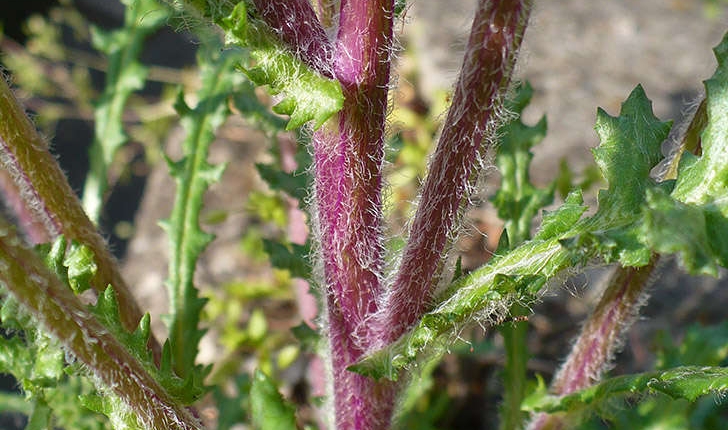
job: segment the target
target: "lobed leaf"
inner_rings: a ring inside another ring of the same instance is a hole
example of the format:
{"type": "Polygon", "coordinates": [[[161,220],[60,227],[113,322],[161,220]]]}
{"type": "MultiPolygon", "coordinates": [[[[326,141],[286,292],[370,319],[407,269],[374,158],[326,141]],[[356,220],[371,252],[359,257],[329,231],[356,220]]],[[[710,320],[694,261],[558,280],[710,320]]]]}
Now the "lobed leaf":
{"type": "Polygon", "coordinates": [[[542,208],[552,202],[555,188],[555,183],[544,189],[537,188],[530,182],[529,169],[533,156],[530,149],[542,140],[546,133],[546,120],[543,116],[535,126],[528,126],[521,121],[521,114],[531,99],[533,91],[529,84],[525,83],[517,88],[516,96],[506,106],[509,111],[516,115],[515,119],[507,123],[499,129],[500,140],[495,162],[501,174],[501,187],[491,200],[498,211],[498,215],[505,223],[509,246],[513,247],[530,238],[532,220],[542,208]]]}
{"type": "Polygon", "coordinates": [[[111,32],[105,32],[97,28],[92,28],[92,43],[95,48],[106,55],[108,59],[105,88],[94,109],[94,139],[89,153],[90,159],[89,171],[84,188],[83,202],[84,208],[93,222],[98,222],[102,207],[104,195],[107,189],[107,170],[119,148],[125,144],[128,138],[125,132],[122,118],[127,100],[132,93],[143,88],[149,70],[138,62],[145,39],[164,24],[168,17],[167,9],[155,0],[125,0],[126,7],[124,27],[111,32]]]}
{"type": "Polygon", "coordinates": [[[213,239],[213,235],[200,230],[199,219],[203,196],[209,185],[220,180],[225,165],[212,166],[207,161],[210,144],[215,139],[214,132],[225,120],[229,114],[227,99],[234,91],[236,83],[240,81],[240,76],[234,72],[233,65],[241,59],[240,50],[229,50],[221,52],[212,44],[201,51],[198,58],[201,66],[202,86],[198,94],[199,102],[194,109],[186,105],[181,93],[175,105],[187,134],[183,144],[183,158],[178,161],[168,160],[169,169],[177,184],[175,202],[169,219],[160,223],[169,236],[170,261],[167,283],[170,299],[170,313],[167,320],[170,330],[169,350],[173,369],[176,374],[193,384],[202,381],[208,369],[195,365],[199,342],[205,332],[199,328],[200,313],[207,300],[198,297],[198,291],[194,284],[194,273],[198,257],[213,239]]]}
{"type": "Polygon", "coordinates": [[[722,367],[700,366],[681,366],[669,370],[648,372],[638,374],[613,377],[582,390],[563,396],[556,396],[547,394],[544,384],[524,401],[523,408],[528,411],[547,412],[571,411],[600,402],[604,402],[617,395],[629,395],[663,393],[674,399],[685,399],[689,401],[694,401],[699,397],[712,394],[717,395],[723,395],[728,389],[728,368],[722,367]]]}
{"type": "Polygon", "coordinates": [[[315,129],[319,128],[323,123],[342,108],[344,98],[339,82],[325,77],[314,71],[284,48],[264,23],[249,16],[244,2],[239,2],[229,16],[219,20],[218,24],[225,31],[228,44],[247,48],[254,61],[252,66],[240,66],[249,79],[258,85],[268,85],[272,94],[283,94],[283,98],[272,109],[277,113],[290,115],[286,129],[290,130],[298,128],[313,119],[315,129]]]}

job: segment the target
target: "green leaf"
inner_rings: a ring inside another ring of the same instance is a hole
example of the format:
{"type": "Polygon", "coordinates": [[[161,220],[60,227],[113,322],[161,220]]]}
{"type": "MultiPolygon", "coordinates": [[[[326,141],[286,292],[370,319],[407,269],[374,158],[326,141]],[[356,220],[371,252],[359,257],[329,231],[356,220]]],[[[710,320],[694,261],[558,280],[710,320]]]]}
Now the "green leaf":
{"type": "Polygon", "coordinates": [[[126,142],[128,138],[124,130],[123,117],[125,106],[130,95],[144,86],[148,70],[138,62],[146,38],[166,22],[168,15],[167,9],[156,0],[126,0],[125,24],[122,28],[109,33],[92,27],[92,42],[94,47],[108,56],[108,65],[105,88],[94,109],[94,139],[89,153],[90,159],[89,173],[84,187],[83,206],[92,221],[97,222],[100,215],[105,193],[108,187],[107,171],[116,153],[126,142]]]}
{"type": "Polygon", "coordinates": [[[286,129],[291,130],[300,127],[307,122],[313,120],[315,129],[319,128],[323,123],[342,108],[344,99],[340,84],[335,80],[322,76],[310,68],[283,47],[268,27],[262,22],[252,18],[248,15],[245,2],[239,2],[229,16],[219,21],[219,25],[225,30],[228,43],[249,49],[255,65],[250,67],[240,66],[249,79],[258,85],[268,85],[272,94],[283,94],[284,98],[272,109],[277,113],[290,115],[286,129]]]}
{"type": "Polygon", "coordinates": [[[202,77],[202,87],[198,93],[199,102],[195,108],[188,107],[180,93],[175,105],[187,134],[183,144],[183,158],[175,162],[168,160],[170,172],[177,184],[175,202],[169,219],[161,223],[169,237],[170,260],[167,284],[170,298],[170,313],[167,320],[170,331],[171,360],[174,372],[186,381],[201,382],[205,376],[205,369],[195,364],[199,342],[205,332],[199,328],[200,313],[207,300],[198,296],[198,291],[194,283],[194,274],[197,260],[208,244],[213,240],[213,236],[201,230],[199,220],[203,196],[209,186],[220,179],[225,165],[212,166],[207,160],[210,146],[215,137],[214,132],[226,119],[230,113],[226,103],[229,97],[243,77],[234,71],[233,65],[243,57],[239,50],[220,51],[218,44],[209,39],[198,54],[202,77]]]}
{"type": "Polygon", "coordinates": [[[215,400],[215,404],[219,410],[218,425],[218,429],[230,429],[235,424],[248,422],[247,418],[249,414],[249,398],[251,383],[249,375],[245,373],[237,375],[234,382],[235,390],[235,395],[229,397],[226,392],[218,386],[214,387],[213,395],[215,400]]]}
{"type": "Polygon", "coordinates": [[[728,248],[725,241],[728,236],[728,221],[717,211],[704,210],[698,207],[684,204],[669,197],[665,192],[654,190],[648,194],[647,204],[649,209],[645,215],[644,233],[647,240],[655,251],[665,254],[677,254],[681,265],[692,274],[706,274],[718,277],[718,265],[726,266],[727,260],[722,256],[728,256],[728,248]]]}
{"type": "Polygon", "coordinates": [[[82,406],[90,410],[104,415],[109,417],[112,428],[116,430],[145,430],[145,426],[141,424],[134,413],[126,408],[122,401],[114,396],[83,395],[79,397],[79,401],[82,406]]]}
{"type": "Polygon", "coordinates": [[[254,376],[250,393],[251,409],[251,414],[252,422],[256,429],[263,430],[296,430],[295,408],[286,402],[278,391],[274,383],[260,370],[256,370],[254,376]]]}
{"type": "Polygon", "coordinates": [[[299,200],[299,202],[303,202],[308,195],[308,187],[309,183],[308,178],[305,174],[292,174],[286,173],[271,165],[256,163],[256,167],[262,179],[274,190],[284,191],[290,196],[299,200]]]}
{"type": "Polygon", "coordinates": [[[699,397],[712,394],[717,395],[723,395],[728,389],[728,368],[722,367],[698,366],[683,366],[663,371],[657,371],[614,377],[582,390],[563,396],[556,396],[547,394],[545,387],[528,396],[523,405],[524,410],[550,413],[562,411],[573,411],[593,403],[605,401],[617,395],[627,395],[663,393],[675,399],[685,399],[689,401],[694,401],[699,397]]]}
{"type": "Polygon", "coordinates": [[[715,74],[705,82],[706,96],[707,124],[701,136],[702,155],[697,157],[685,152],[680,162],[677,181],[672,196],[685,203],[698,205],[715,204],[718,210],[725,215],[728,214],[728,150],[728,82],[728,33],[714,50],[718,65],[715,74]]]}
{"type": "Polygon", "coordinates": [[[568,194],[564,203],[557,210],[550,212],[545,212],[543,218],[540,228],[533,240],[541,240],[560,237],[569,232],[580,219],[587,208],[583,203],[583,197],[580,189],[576,189],[568,194]]]}
{"type": "Polygon", "coordinates": [[[539,210],[553,201],[555,183],[545,189],[539,189],[530,183],[529,170],[533,156],[530,149],[542,140],[546,133],[547,124],[544,116],[535,126],[527,126],[521,120],[521,114],[531,99],[533,91],[530,85],[527,83],[517,88],[515,98],[509,102],[507,108],[517,116],[514,120],[510,121],[499,129],[499,135],[502,136],[496,157],[496,162],[501,174],[501,187],[495,195],[492,200],[498,211],[498,216],[504,221],[509,241],[509,246],[514,247],[530,238],[532,220],[537,214],[539,210]]]}
{"type": "Polygon", "coordinates": [[[647,188],[654,185],[654,181],[649,177],[650,171],[662,158],[660,144],[666,138],[671,126],[671,122],[662,122],[652,114],[651,102],[646,96],[642,87],[638,85],[623,104],[618,117],[611,116],[601,109],[598,110],[595,128],[602,144],[592,150],[596,162],[608,184],[608,189],[599,193],[599,210],[603,217],[618,217],[623,214],[639,213],[645,198],[645,192],[647,188]]]}
{"type": "Polygon", "coordinates": [[[311,278],[311,272],[312,270],[307,258],[306,258],[310,252],[309,246],[303,245],[291,244],[287,246],[273,240],[263,239],[264,250],[269,255],[271,264],[277,268],[289,270],[292,276],[307,280],[311,278]]]}
{"type": "Polygon", "coordinates": [[[683,152],[673,190],[669,197],[663,192],[655,191],[648,194],[648,208],[645,218],[644,234],[648,243],[659,252],[678,254],[681,264],[692,274],[703,274],[718,275],[718,266],[726,267],[728,263],[728,116],[726,112],[728,104],[728,34],[714,50],[719,65],[713,77],[705,81],[706,96],[705,103],[707,121],[700,140],[702,152],[700,156],[693,155],[687,151],[683,152]]]}
{"type": "Polygon", "coordinates": [[[94,255],[90,248],[80,244],[76,241],[72,241],[71,245],[67,251],[63,264],[67,269],[67,273],[68,283],[76,294],[79,294],[91,287],[90,282],[95,275],[97,270],[97,266],[94,260],[94,255]]]}

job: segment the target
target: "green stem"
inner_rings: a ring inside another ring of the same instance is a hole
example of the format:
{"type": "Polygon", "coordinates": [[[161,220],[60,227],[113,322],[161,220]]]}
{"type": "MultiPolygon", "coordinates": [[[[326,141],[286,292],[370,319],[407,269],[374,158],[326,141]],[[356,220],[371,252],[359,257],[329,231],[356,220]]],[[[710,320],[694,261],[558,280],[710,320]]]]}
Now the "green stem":
{"type": "Polygon", "coordinates": [[[169,395],[159,384],[111,333],[99,322],[66,285],[62,284],[55,274],[51,273],[34,251],[26,247],[8,223],[0,218],[0,282],[9,292],[45,330],[60,341],[98,380],[100,391],[112,390],[148,429],[200,429],[200,424],[184,406],[173,401],[169,395]]]}
{"type": "MultiPolygon", "coordinates": [[[[507,323],[499,327],[499,332],[503,336],[506,359],[503,371],[504,390],[500,416],[501,420],[500,429],[505,430],[516,430],[522,428],[526,414],[521,411],[521,405],[525,396],[527,364],[529,354],[527,346],[528,323],[524,321],[516,321],[511,323],[507,323]]],[[[524,306],[514,305],[510,311],[510,315],[515,317],[528,315],[529,311],[524,306]]]]}
{"type": "MultiPolygon", "coordinates": [[[[92,285],[95,291],[102,293],[108,285],[113,285],[120,305],[121,319],[128,330],[133,332],[141,318],[142,313],[121,275],[115,260],[106,247],[106,243],[85,213],[77,197],[71,188],[55,157],[48,151],[48,145],[41,137],[12,93],[5,80],[0,79],[0,161],[2,167],[13,181],[3,184],[16,192],[19,199],[16,203],[32,217],[34,226],[39,229],[34,237],[42,236],[51,240],[62,234],[69,240],[75,240],[89,247],[93,253],[98,270],[92,281],[92,285]]],[[[154,346],[159,350],[157,343],[153,341],[154,346]]]]}
{"type": "Polygon", "coordinates": [[[109,55],[109,65],[106,77],[106,86],[102,95],[95,108],[95,127],[94,136],[89,155],[90,165],[84,188],[83,205],[89,217],[94,223],[98,223],[108,185],[107,173],[116,153],[128,140],[123,128],[122,118],[127,101],[131,93],[142,88],[147,74],[147,69],[138,63],[144,41],[148,35],[163,25],[166,20],[166,12],[155,0],[135,0],[126,8],[125,27],[110,34],[96,33],[95,41],[98,48],[109,55]]]}

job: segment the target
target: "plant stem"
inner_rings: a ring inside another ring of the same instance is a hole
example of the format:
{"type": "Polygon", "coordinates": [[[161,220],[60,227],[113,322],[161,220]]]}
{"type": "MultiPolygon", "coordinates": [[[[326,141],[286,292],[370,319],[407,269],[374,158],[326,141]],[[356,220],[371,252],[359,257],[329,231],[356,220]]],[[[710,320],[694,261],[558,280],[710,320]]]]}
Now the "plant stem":
{"type": "MultiPolygon", "coordinates": [[[[649,280],[657,265],[658,258],[655,254],[648,265],[638,268],[620,267],[611,275],[605,290],[594,311],[584,325],[581,332],[568,357],[552,381],[551,388],[554,394],[565,395],[587,387],[599,379],[612,360],[615,353],[621,345],[621,340],[638,315],[639,310],[646,300],[645,290],[649,284],[649,280]]],[[[528,426],[529,430],[561,429],[567,427],[566,417],[562,414],[550,414],[541,413],[536,415],[528,426]]]]}
{"type": "MultiPolygon", "coordinates": [[[[514,430],[521,429],[526,415],[521,410],[521,406],[526,390],[526,379],[527,363],[529,354],[526,342],[528,331],[528,323],[524,321],[518,321],[511,323],[507,323],[499,327],[499,332],[503,336],[506,355],[506,361],[504,366],[502,379],[504,384],[503,401],[501,408],[501,421],[500,428],[504,430],[514,430]]],[[[528,310],[520,305],[516,304],[509,309],[512,316],[528,315],[528,310]]]]}
{"type": "MultiPolygon", "coordinates": [[[[62,234],[69,240],[76,240],[89,247],[94,254],[98,270],[92,282],[94,289],[102,293],[108,285],[113,285],[119,302],[122,322],[129,331],[135,330],[143,314],[121,276],[116,263],[107,248],[105,242],[83,210],[79,200],[72,190],[55,157],[49,152],[48,147],[22,109],[4,80],[0,79],[0,132],[0,161],[2,168],[12,180],[12,185],[3,181],[7,197],[14,195],[20,199],[10,200],[24,227],[28,228],[27,235],[32,240],[52,240],[62,234]]],[[[155,340],[156,350],[161,350],[155,340]]]]}
{"type": "Polygon", "coordinates": [[[332,62],[333,49],[323,28],[309,0],[254,0],[255,7],[262,18],[288,46],[293,48],[293,52],[307,65],[328,78],[333,77],[332,62]]]}
{"type": "Polygon", "coordinates": [[[451,237],[465,197],[472,182],[472,174],[479,155],[489,149],[498,123],[503,96],[511,80],[511,74],[526,26],[531,6],[531,0],[481,0],[478,4],[462,68],[455,89],[452,106],[447,116],[439,143],[430,163],[430,167],[399,270],[392,289],[382,307],[383,314],[377,322],[379,332],[379,346],[382,347],[401,336],[426,310],[431,301],[442,267],[442,258],[451,237]]]}
{"type": "Polygon", "coordinates": [[[35,253],[24,245],[11,226],[4,219],[0,220],[0,282],[46,330],[59,340],[100,382],[99,390],[111,389],[148,429],[197,429],[201,426],[185,407],[175,402],[159,384],[113,335],[95,318],[66,285],[62,284],[55,274],[51,273],[35,253]]]}
{"type": "Polygon", "coordinates": [[[381,195],[381,173],[384,151],[384,134],[393,32],[393,0],[343,0],[341,4],[338,36],[335,44],[334,75],[341,84],[345,98],[343,110],[314,135],[315,186],[317,217],[327,294],[329,337],[332,361],[336,429],[387,429],[390,424],[394,400],[394,384],[377,382],[345,370],[349,365],[357,361],[368,348],[371,338],[367,333],[366,319],[376,311],[376,298],[380,296],[383,265],[381,195]]]}

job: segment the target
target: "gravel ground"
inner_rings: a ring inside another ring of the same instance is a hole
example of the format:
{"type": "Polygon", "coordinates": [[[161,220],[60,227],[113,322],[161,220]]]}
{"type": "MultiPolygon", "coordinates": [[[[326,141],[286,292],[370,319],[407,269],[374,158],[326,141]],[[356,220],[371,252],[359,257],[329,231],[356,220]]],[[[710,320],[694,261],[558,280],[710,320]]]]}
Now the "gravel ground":
{"type": "MultiPolygon", "coordinates": [[[[620,104],[637,84],[641,83],[652,100],[656,115],[663,119],[678,119],[688,102],[696,98],[702,88],[701,81],[712,74],[715,64],[711,48],[717,44],[726,30],[726,17],[706,18],[702,2],[697,0],[655,0],[651,1],[609,0],[595,2],[580,0],[537,0],[535,4],[519,61],[518,77],[531,82],[536,92],[531,105],[524,116],[533,123],[545,112],[549,122],[549,132],[543,143],[535,150],[533,178],[542,183],[550,180],[562,157],[566,157],[572,169],[579,171],[592,160],[588,149],[598,144],[593,128],[597,106],[601,107],[614,116],[618,113],[620,104]]],[[[431,94],[435,89],[451,87],[459,66],[475,1],[445,2],[434,0],[412,1],[408,16],[413,17],[405,33],[417,49],[424,94],[431,94]]]]}

